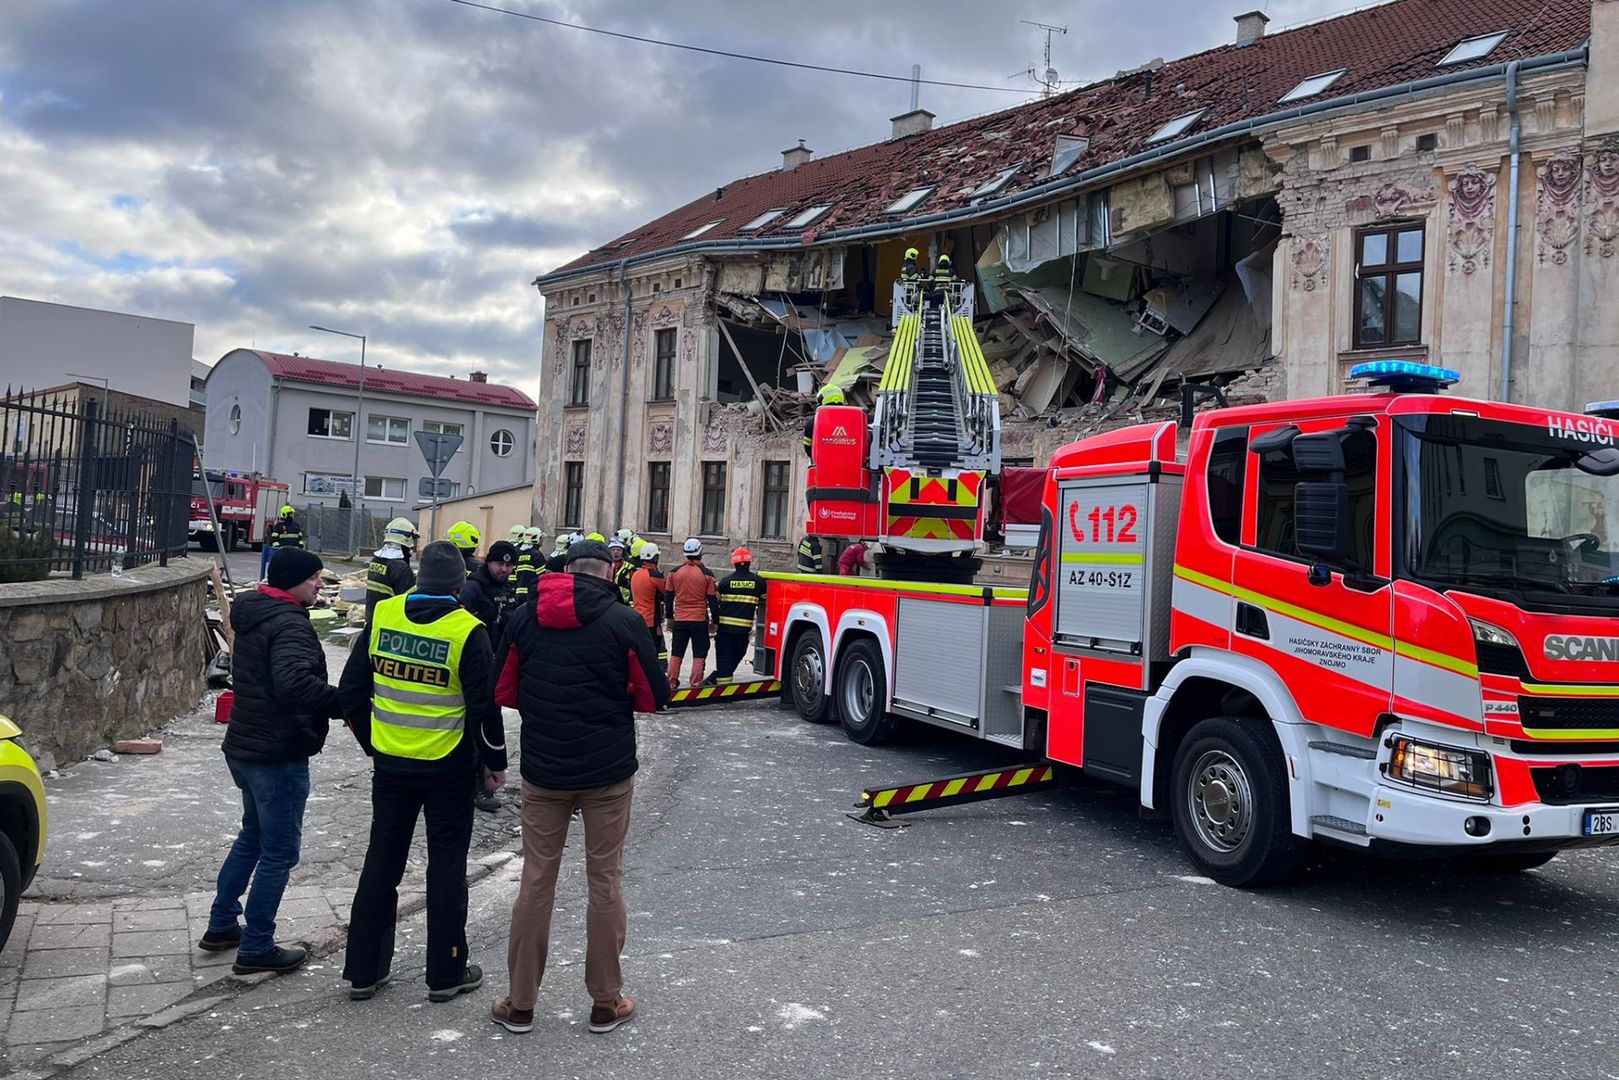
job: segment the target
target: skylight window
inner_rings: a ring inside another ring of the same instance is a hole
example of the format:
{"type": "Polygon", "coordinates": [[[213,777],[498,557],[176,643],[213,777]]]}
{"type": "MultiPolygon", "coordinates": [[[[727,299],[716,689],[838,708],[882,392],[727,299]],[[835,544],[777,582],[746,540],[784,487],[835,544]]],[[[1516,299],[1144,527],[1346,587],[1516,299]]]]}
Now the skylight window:
{"type": "Polygon", "coordinates": [[[1168,141],[1178,138],[1187,132],[1208,110],[1204,108],[1178,117],[1166,123],[1156,130],[1146,141],[1149,145],[1168,141]]]}
{"type": "Polygon", "coordinates": [[[1055,177],[1064,173],[1085,153],[1089,145],[1089,138],[1085,136],[1067,135],[1058,135],[1054,143],[1052,163],[1048,176],[1055,177]]]}
{"type": "Polygon", "coordinates": [[[762,229],[786,212],[784,207],[764,212],[741,227],[739,231],[744,232],[752,232],[762,229]]]}
{"type": "Polygon", "coordinates": [[[931,186],[911,190],[906,194],[889,205],[883,212],[887,214],[898,214],[905,213],[915,208],[932,194],[935,188],[931,186]]]}
{"type": "Polygon", "coordinates": [[[785,223],[785,228],[794,229],[805,227],[817,220],[831,209],[833,204],[821,204],[807,208],[785,223]]]}
{"type": "Polygon", "coordinates": [[[1327,90],[1346,74],[1347,68],[1309,77],[1301,82],[1278,100],[1280,104],[1317,96],[1327,90]]]}
{"type": "Polygon", "coordinates": [[[972,191],[970,197],[974,199],[984,198],[996,194],[1008,186],[1014,176],[1022,167],[1021,163],[1004,169],[972,191]]]}
{"type": "Polygon", "coordinates": [[[1454,46],[1437,65],[1442,66],[1478,60],[1488,56],[1507,36],[1507,32],[1500,32],[1464,40],[1454,46]]]}
{"type": "Polygon", "coordinates": [[[681,238],[687,240],[699,237],[723,223],[724,219],[716,219],[701,226],[686,234],[681,238]]]}

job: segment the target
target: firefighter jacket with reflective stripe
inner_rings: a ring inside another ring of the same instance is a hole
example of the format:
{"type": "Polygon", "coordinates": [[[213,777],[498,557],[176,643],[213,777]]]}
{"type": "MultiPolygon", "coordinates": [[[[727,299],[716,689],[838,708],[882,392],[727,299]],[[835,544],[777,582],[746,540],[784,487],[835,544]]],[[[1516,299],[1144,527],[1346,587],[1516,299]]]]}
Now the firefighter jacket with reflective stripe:
{"type": "Polygon", "coordinates": [[[266,541],[272,546],[278,548],[301,548],[305,545],[301,526],[296,518],[279,518],[267,528],[266,541]]]}
{"type": "Polygon", "coordinates": [[[766,581],[750,570],[737,569],[719,582],[717,588],[718,610],[718,627],[720,633],[749,633],[754,625],[756,613],[765,596],[766,581]]]}
{"type": "Polygon", "coordinates": [[[414,623],[405,616],[406,597],[393,597],[376,605],[369,637],[369,651],[373,680],[370,740],[375,752],[401,758],[436,761],[452,753],[463,737],[467,712],[461,679],[461,657],[468,635],[483,625],[469,612],[458,608],[429,623],[414,623]]]}
{"type": "Polygon", "coordinates": [[[518,555],[511,579],[515,595],[520,602],[533,597],[535,581],[542,570],[544,561],[541,551],[529,543],[518,547],[518,555]]]}
{"type": "Polygon", "coordinates": [[[799,573],[814,574],[825,573],[824,559],[822,543],[818,537],[807,536],[798,544],[796,569],[799,573]]]}
{"type": "Polygon", "coordinates": [[[613,581],[618,590],[621,601],[627,606],[633,606],[633,600],[631,582],[636,569],[635,563],[627,559],[614,570],[613,581]]]}
{"type": "Polygon", "coordinates": [[[402,596],[414,586],[415,576],[406,557],[384,557],[379,554],[374,555],[368,567],[366,590],[367,621],[370,620],[378,603],[393,596],[402,596]]]}

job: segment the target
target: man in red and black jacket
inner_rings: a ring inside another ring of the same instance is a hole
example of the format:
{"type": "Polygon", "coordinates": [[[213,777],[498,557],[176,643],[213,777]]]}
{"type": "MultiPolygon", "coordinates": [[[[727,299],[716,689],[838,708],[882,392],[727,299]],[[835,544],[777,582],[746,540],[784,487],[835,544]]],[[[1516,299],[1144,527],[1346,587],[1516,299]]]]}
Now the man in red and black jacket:
{"type": "Polygon", "coordinates": [[[589,885],[585,981],[592,998],[591,1032],[609,1032],[631,1018],[635,1002],[623,995],[620,961],[628,924],[622,889],[622,858],[636,770],[635,711],[653,712],[667,704],[670,687],[657,659],[657,647],[639,613],[623,604],[611,579],[612,559],[605,543],[583,540],[569,547],[566,573],[548,573],[537,578],[535,606],[516,609],[507,621],[497,668],[496,701],[521,712],[522,825],[525,863],[509,935],[509,995],[493,1003],[492,1018],[513,1033],[529,1032],[546,957],[557,873],[574,807],[582,810],[589,885]]]}

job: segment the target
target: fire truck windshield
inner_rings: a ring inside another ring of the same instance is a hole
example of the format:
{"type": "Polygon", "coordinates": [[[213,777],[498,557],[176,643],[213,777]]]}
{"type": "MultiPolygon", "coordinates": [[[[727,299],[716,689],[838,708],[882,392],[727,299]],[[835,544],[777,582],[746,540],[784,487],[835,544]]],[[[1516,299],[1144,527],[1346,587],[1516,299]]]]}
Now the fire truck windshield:
{"type": "Polygon", "coordinates": [[[1405,499],[1404,573],[1427,582],[1489,591],[1536,592],[1619,599],[1619,448],[1614,425],[1536,426],[1452,415],[1402,417],[1400,442],[1405,499]]]}
{"type": "Polygon", "coordinates": [[[215,501],[223,500],[224,494],[223,480],[211,476],[208,485],[208,491],[205,491],[202,478],[194,472],[193,477],[193,496],[200,498],[210,491],[215,501]]]}

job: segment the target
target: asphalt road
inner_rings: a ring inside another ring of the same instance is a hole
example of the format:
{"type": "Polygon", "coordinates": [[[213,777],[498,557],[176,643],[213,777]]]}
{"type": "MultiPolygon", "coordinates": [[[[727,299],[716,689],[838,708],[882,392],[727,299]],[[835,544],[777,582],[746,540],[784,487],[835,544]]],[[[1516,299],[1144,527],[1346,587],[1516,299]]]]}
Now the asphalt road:
{"type": "Polygon", "coordinates": [[[560,884],[552,963],[532,1035],[512,1037],[488,1022],[486,1008],[504,988],[503,954],[516,865],[473,890],[472,949],[490,976],[484,990],[446,1006],[426,1003],[418,949],[403,948],[396,982],[372,1003],[349,1003],[337,978],[341,958],[263,985],[206,1013],[92,1059],[71,1075],[176,1080],[479,1076],[684,1077],[1323,1077],[1619,1077],[1612,1018],[1619,1014],[1619,851],[1568,853],[1541,870],[1508,878],[1479,878],[1448,868],[1333,858],[1289,891],[1238,893],[1194,876],[1165,826],[1139,820],[1126,793],[1091,784],[919,815],[910,829],[881,831],[843,816],[865,783],[922,779],[1009,760],[973,743],[927,741],[870,751],[771,705],[667,714],[646,722],[626,885],[632,914],[624,969],[641,1018],[607,1037],[588,1035],[582,973],[583,866],[574,843],[560,884]]]}

